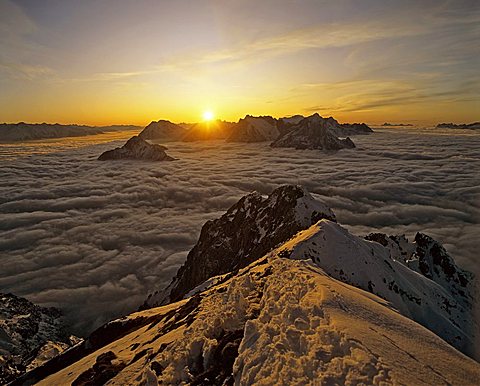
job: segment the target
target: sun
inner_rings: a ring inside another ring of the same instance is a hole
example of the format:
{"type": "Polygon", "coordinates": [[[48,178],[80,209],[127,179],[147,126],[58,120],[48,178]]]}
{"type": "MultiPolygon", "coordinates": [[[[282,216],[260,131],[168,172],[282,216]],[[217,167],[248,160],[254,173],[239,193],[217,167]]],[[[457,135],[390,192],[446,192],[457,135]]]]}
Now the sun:
{"type": "Polygon", "coordinates": [[[209,111],[204,111],[203,113],[203,117],[204,121],[210,121],[214,119],[214,115],[213,112],[208,110],[209,111]]]}

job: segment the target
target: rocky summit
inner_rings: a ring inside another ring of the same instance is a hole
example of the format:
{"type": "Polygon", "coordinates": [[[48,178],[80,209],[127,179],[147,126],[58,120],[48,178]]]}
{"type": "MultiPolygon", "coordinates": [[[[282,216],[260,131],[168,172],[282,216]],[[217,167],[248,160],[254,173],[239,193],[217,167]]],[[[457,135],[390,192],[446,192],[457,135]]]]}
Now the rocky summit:
{"type": "Polygon", "coordinates": [[[156,144],[151,144],[138,136],[134,136],[128,140],[124,146],[104,152],[97,159],[102,161],[109,160],[118,160],[129,159],[153,161],[171,161],[175,159],[167,155],[165,151],[167,147],[156,144]]]}
{"type": "Polygon", "coordinates": [[[340,130],[337,126],[338,122],[332,118],[323,118],[317,113],[302,120],[297,124],[291,127],[291,129],[281,136],[270,145],[273,147],[292,147],[298,149],[304,149],[337,150],[348,148],[354,148],[355,146],[352,140],[348,137],[344,139],[339,139],[336,133],[340,130]]]}
{"type": "Polygon", "coordinates": [[[218,219],[206,223],[202,228],[199,239],[188,255],[185,263],[180,269],[165,294],[154,294],[146,303],[151,306],[181,299],[191,290],[209,278],[243,268],[289,238],[300,230],[307,228],[321,219],[325,218],[335,221],[335,215],[327,206],[316,200],[302,187],[293,185],[285,185],[274,190],[267,198],[258,193],[254,192],[243,197],[222,216],[218,219]]]}
{"type": "Polygon", "coordinates": [[[365,239],[354,235],[337,223],[331,210],[299,186],[281,186],[266,197],[254,192],[244,196],[221,217],[204,225],[199,239],[168,291],[164,306],[146,309],[110,322],[95,331],[82,343],[17,379],[13,384],[134,385],[228,385],[353,384],[386,385],[477,384],[480,377],[480,365],[460,352],[474,356],[473,332],[478,327],[472,316],[473,275],[458,268],[439,242],[419,233],[412,244],[403,236],[371,234],[365,239]]]}
{"type": "Polygon", "coordinates": [[[256,142],[273,141],[278,137],[280,133],[277,127],[277,120],[270,116],[253,117],[253,116],[248,115],[244,118],[239,120],[239,121],[234,127],[231,135],[227,138],[227,142],[256,142]]]}

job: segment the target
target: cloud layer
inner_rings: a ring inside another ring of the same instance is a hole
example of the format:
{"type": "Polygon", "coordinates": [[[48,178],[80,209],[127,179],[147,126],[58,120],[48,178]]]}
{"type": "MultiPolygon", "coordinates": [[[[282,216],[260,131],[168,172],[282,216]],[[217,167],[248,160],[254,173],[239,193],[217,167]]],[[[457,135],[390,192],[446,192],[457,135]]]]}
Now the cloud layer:
{"type": "Polygon", "coordinates": [[[123,141],[93,145],[65,151],[0,161],[0,251],[1,258],[0,290],[13,292],[45,305],[56,305],[62,308],[76,333],[85,334],[105,321],[136,309],[150,292],[168,284],[197,238],[202,225],[207,220],[217,217],[245,193],[255,190],[266,194],[280,184],[293,183],[302,184],[333,208],[339,221],[357,234],[379,231],[390,233],[405,233],[411,238],[416,231],[422,231],[440,240],[463,268],[474,270],[478,267],[480,180],[480,136],[462,130],[452,135],[430,130],[406,130],[377,132],[373,135],[355,138],[358,149],[329,154],[316,151],[300,151],[270,148],[268,144],[170,143],[168,153],[179,160],[170,163],[128,162],[97,162],[96,157],[105,150],[120,145],[123,141]]]}

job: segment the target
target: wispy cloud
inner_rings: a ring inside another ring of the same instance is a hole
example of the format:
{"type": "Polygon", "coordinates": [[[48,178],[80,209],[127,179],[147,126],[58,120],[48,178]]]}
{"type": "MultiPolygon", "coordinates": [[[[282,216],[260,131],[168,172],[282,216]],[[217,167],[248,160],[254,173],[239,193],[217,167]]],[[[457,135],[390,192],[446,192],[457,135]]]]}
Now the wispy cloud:
{"type": "Polygon", "coordinates": [[[364,80],[329,83],[307,84],[295,89],[300,92],[330,92],[332,96],[330,103],[326,104],[311,106],[305,109],[306,113],[322,111],[326,111],[330,113],[341,112],[356,112],[369,111],[384,107],[395,107],[425,103],[453,102],[462,101],[479,101],[478,87],[480,83],[480,77],[470,81],[458,84],[454,89],[437,90],[429,85],[420,86],[413,81],[394,81],[364,80]]]}
{"type": "Polygon", "coordinates": [[[48,67],[39,65],[32,65],[16,63],[4,63],[0,62],[0,73],[14,79],[32,80],[49,78],[55,74],[54,70],[48,67]]]}

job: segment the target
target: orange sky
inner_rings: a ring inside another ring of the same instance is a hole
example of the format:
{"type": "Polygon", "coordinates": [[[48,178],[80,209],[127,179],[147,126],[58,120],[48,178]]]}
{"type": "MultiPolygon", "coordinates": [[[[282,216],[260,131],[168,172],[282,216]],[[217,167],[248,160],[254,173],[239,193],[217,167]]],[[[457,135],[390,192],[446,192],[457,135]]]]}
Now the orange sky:
{"type": "Polygon", "coordinates": [[[312,1],[227,1],[213,0],[183,1],[68,1],[0,0],[0,122],[47,122],[97,124],[127,123],[144,125],[153,120],[198,121],[205,110],[212,110],[218,118],[235,121],[247,114],[282,116],[318,112],[325,117],[331,115],[341,121],[398,122],[433,124],[443,121],[466,122],[480,120],[479,30],[480,6],[478,1],[407,1],[395,3],[377,0],[329,2],[312,1]]]}

